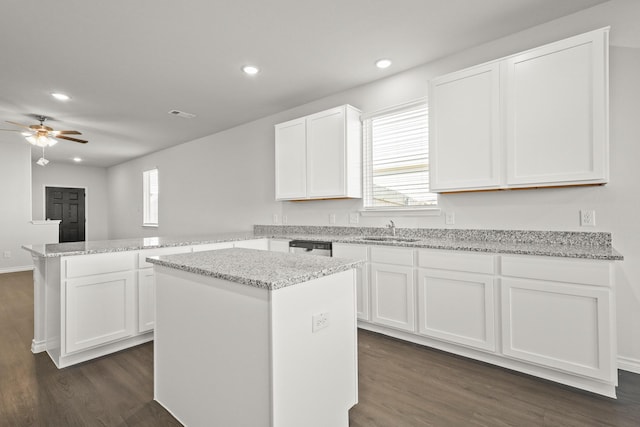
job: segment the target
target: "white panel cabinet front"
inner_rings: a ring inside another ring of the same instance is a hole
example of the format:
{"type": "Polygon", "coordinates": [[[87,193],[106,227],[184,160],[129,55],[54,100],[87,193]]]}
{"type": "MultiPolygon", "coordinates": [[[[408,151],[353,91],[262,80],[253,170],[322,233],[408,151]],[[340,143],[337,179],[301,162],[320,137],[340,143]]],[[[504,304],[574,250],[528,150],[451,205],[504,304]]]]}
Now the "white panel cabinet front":
{"type": "MultiPolygon", "coordinates": [[[[356,309],[358,320],[370,321],[370,297],[369,270],[366,264],[356,269],[356,309]]],[[[356,259],[367,261],[369,251],[367,246],[360,245],[338,244],[333,244],[333,257],[356,259]]]]}
{"type": "Polygon", "coordinates": [[[362,198],[361,179],[361,132],[360,111],[349,105],[344,105],[291,121],[275,125],[276,177],[276,200],[294,200],[336,198],[362,198]]]}
{"type": "Polygon", "coordinates": [[[606,381],[614,381],[616,373],[615,364],[615,352],[612,344],[613,334],[612,301],[610,289],[599,287],[523,279],[504,278],[501,283],[502,291],[502,352],[507,356],[541,365],[606,381]]]}
{"type": "Polygon", "coordinates": [[[571,38],[511,57],[506,61],[507,127],[507,185],[512,186],[523,186],[540,183],[602,183],[608,181],[607,87],[607,58],[608,32],[601,31],[571,38]]]}
{"type": "Polygon", "coordinates": [[[142,333],[148,331],[153,330],[155,326],[155,274],[153,268],[149,268],[138,271],[138,332],[142,333]]]}
{"type": "Polygon", "coordinates": [[[262,250],[269,250],[269,243],[268,239],[256,239],[254,240],[238,241],[234,243],[234,247],[240,248],[244,248],[262,250]]]}
{"type": "Polygon", "coordinates": [[[445,340],[484,350],[496,351],[495,331],[495,307],[494,284],[494,276],[472,273],[418,269],[418,305],[419,333],[431,337],[445,340]]]}
{"type": "Polygon", "coordinates": [[[375,323],[411,332],[415,332],[415,294],[414,271],[413,267],[371,263],[370,267],[372,296],[372,307],[371,320],[375,323]]]}
{"type": "Polygon", "coordinates": [[[90,276],[67,280],[65,286],[65,315],[64,320],[67,326],[62,328],[66,335],[64,353],[70,353],[122,339],[133,335],[135,330],[134,314],[135,310],[135,276],[133,271],[122,272],[90,276]]]}
{"type": "Polygon", "coordinates": [[[305,118],[301,118],[284,123],[275,126],[275,151],[276,199],[290,199],[305,198],[307,194],[306,185],[306,122],[305,118]]]}
{"type": "Polygon", "coordinates": [[[437,162],[432,162],[430,185],[432,191],[499,188],[501,184],[500,167],[501,162],[500,101],[500,82],[499,65],[495,62],[447,75],[430,81],[430,141],[429,153],[437,162]]]}

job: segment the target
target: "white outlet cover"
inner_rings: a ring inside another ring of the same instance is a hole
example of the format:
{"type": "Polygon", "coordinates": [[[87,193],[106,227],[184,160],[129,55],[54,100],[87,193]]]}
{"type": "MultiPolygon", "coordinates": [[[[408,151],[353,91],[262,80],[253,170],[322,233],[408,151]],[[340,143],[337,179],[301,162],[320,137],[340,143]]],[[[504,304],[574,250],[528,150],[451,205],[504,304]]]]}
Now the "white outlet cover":
{"type": "Polygon", "coordinates": [[[312,332],[316,332],[329,326],[329,313],[327,312],[322,312],[324,313],[319,313],[312,316],[312,332]]]}
{"type": "Polygon", "coordinates": [[[455,213],[453,212],[449,212],[445,213],[445,224],[450,225],[451,225],[455,224],[455,213]]]}
{"type": "Polygon", "coordinates": [[[359,213],[357,212],[353,212],[349,214],[349,223],[354,224],[358,224],[359,222],[359,213]]]}

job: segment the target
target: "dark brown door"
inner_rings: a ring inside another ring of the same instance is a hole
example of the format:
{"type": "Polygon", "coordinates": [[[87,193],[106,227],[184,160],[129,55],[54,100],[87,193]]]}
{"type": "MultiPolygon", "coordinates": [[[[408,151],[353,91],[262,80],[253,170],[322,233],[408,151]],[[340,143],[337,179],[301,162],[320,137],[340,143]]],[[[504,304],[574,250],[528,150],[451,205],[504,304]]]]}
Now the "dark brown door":
{"type": "Polygon", "coordinates": [[[60,220],[59,231],[59,242],[76,242],[85,240],[85,190],[80,188],[70,188],[46,187],[45,191],[46,195],[46,219],[60,220]]]}

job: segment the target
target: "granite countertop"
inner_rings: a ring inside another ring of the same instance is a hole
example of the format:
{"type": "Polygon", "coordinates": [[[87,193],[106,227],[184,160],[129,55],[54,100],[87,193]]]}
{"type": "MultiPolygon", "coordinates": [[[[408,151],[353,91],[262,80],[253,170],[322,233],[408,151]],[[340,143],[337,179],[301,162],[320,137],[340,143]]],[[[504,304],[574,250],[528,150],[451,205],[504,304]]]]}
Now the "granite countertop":
{"type": "Polygon", "coordinates": [[[55,257],[138,250],[268,238],[275,239],[300,239],[354,244],[391,246],[505,254],[511,254],[606,260],[623,260],[623,256],[612,247],[610,233],[602,232],[579,232],[512,230],[419,229],[399,228],[397,237],[405,240],[391,240],[388,229],[377,227],[266,226],[255,225],[253,232],[220,233],[197,236],[175,237],[156,237],[39,245],[24,245],[23,248],[40,257],[55,257]],[[381,240],[368,240],[371,236],[381,240]]]}
{"type": "Polygon", "coordinates": [[[34,255],[42,257],[55,257],[92,254],[150,249],[167,247],[188,246],[198,244],[219,243],[223,242],[248,240],[267,237],[263,236],[254,236],[254,232],[233,232],[229,233],[222,233],[194,236],[172,237],[154,237],[93,241],[50,244],[24,245],[21,247],[34,255]]]}
{"type": "Polygon", "coordinates": [[[241,248],[234,248],[200,252],[146,258],[148,262],[158,265],[201,275],[213,277],[270,290],[275,290],[325,276],[348,270],[360,266],[364,260],[352,260],[301,254],[292,255],[287,253],[283,253],[241,248]]]}

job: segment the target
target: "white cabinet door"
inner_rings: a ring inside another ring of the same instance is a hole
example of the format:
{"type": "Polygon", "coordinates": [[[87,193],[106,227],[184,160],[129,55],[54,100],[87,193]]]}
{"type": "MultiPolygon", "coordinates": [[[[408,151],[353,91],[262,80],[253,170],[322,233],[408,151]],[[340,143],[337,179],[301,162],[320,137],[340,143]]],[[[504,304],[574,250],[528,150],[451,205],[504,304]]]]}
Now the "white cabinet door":
{"type": "Polygon", "coordinates": [[[525,186],[533,184],[559,185],[589,183],[603,183],[608,181],[608,151],[607,110],[608,106],[607,61],[608,31],[597,31],[557,42],[510,58],[506,61],[507,125],[507,183],[511,186],[525,186]]]}
{"type": "MultiPolygon", "coordinates": [[[[356,310],[358,319],[366,321],[370,321],[370,309],[369,274],[366,262],[364,265],[356,269],[356,310]]],[[[337,244],[333,244],[333,257],[354,259],[358,259],[368,261],[368,247],[361,245],[337,244]]]]}
{"type": "Polygon", "coordinates": [[[500,80],[499,64],[495,62],[453,73],[433,80],[429,84],[430,104],[429,119],[430,187],[432,191],[499,188],[501,183],[500,80]]]}
{"type": "Polygon", "coordinates": [[[65,284],[64,309],[64,322],[65,344],[64,353],[70,353],[125,338],[134,334],[135,290],[135,277],[133,271],[122,272],[90,276],[67,280],[65,284]]]}
{"type": "Polygon", "coordinates": [[[275,128],[275,152],[276,200],[282,200],[306,198],[307,194],[306,167],[306,122],[305,118],[302,118],[276,125],[275,128]]]}
{"type": "Polygon", "coordinates": [[[370,277],[372,296],[372,309],[371,318],[372,322],[391,327],[411,332],[415,332],[415,287],[412,267],[371,263],[370,268],[370,277]]]}
{"type": "Polygon", "coordinates": [[[420,334],[480,349],[492,351],[496,351],[495,330],[495,307],[494,284],[493,276],[480,274],[449,271],[442,271],[418,269],[418,317],[419,325],[418,330],[420,334]]]}
{"type": "Polygon", "coordinates": [[[338,197],[345,194],[346,175],[345,166],[346,159],[345,116],[345,107],[338,107],[333,109],[312,115],[307,117],[307,178],[308,194],[309,198],[328,197],[338,197]]]}
{"type": "Polygon", "coordinates": [[[616,375],[615,360],[615,351],[612,341],[615,333],[611,292],[609,288],[544,281],[504,278],[501,283],[502,293],[502,352],[507,356],[552,368],[602,380],[613,381],[616,375]]]}
{"type": "Polygon", "coordinates": [[[155,325],[155,276],[153,268],[149,268],[138,271],[138,332],[143,333],[154,329],[155,325]]]}

